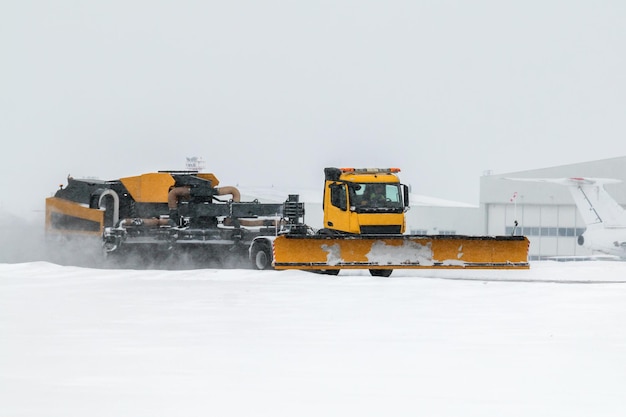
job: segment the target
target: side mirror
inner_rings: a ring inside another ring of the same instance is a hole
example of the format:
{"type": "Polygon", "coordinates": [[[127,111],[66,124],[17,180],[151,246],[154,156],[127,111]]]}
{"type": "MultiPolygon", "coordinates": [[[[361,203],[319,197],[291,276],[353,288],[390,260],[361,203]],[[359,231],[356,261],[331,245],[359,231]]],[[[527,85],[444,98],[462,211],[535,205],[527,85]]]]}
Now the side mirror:
{"type": "Polygon", "coordinates": [[[410,206],[409,197],[409,187],[403,184],[402,183],[403,195],[403,199],[404,207],[408,207],[410,206]]]}

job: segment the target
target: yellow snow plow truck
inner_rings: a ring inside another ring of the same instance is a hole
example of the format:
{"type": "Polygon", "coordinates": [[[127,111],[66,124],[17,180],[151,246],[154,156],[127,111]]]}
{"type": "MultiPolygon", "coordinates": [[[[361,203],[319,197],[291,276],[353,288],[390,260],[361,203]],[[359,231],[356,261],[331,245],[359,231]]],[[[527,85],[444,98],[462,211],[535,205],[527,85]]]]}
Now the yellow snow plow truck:
{"type": "Polygon", "coordinates": [[[68,185],[46,200],[46,231],[49,238],[62,237],[64,241],[74,236],[98,236],[106,258],[121,259],[137,253],[143,259],[157,260],[166,265],[185,258],[201,265],[210,262],[226,265],[242,266],[242,262],[257,269],[301,269],[336,275],[342,269],[368,269],[373,276],[389,276],[394,269],[453,268],[528,269],[528,238],[520,236],[405,235],[405,214],[409,207],[409,189],[398,178],[399,168],[381,169],[326,168],[323,203],[323,228],[314,229],[304,223],[305,206],[294,193],[283,204],[269,204],[256,201],[242,202],[239,190],[234,187],[218,187],[219,180],[212,174],[189,171],[163,171],[109,181],[68,178],[68,185]]]}

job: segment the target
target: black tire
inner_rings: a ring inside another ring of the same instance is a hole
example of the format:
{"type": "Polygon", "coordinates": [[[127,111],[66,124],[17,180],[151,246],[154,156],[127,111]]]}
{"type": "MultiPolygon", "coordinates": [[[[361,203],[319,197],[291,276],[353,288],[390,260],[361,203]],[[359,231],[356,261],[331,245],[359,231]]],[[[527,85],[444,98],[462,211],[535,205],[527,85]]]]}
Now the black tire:
{"type": "Polygon", "coordinates": [[[388,277],[392,274],[393,270],[391,269],[370,269],[369,271],[372,277],[388,277]]]}
{"type": "Polygon", "coordinates": [[[272,253],[269,246],[266,244],[255,243],[252,248],[250,256],[251,263],[253,268],[259,270],[263,270],[272,269],[272,253]]]}

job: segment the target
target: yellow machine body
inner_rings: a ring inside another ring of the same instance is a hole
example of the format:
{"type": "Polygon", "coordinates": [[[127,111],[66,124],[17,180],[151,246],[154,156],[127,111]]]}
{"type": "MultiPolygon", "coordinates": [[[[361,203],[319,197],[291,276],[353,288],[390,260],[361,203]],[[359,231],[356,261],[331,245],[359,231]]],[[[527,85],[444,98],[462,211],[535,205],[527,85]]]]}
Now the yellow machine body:
{"type": "MultiPolygon", "coordinates": [[[[134,200],[139,203],[154,203],[167,202],[169,189],[176,183],[171,174],[166,172],[159,172],[157,173],[148,173],[137,176],[121,178],[120,181],[126,188],[134,200]]],[[[196,173],[195,176],[203,179],[210,180],[213,187],[215,187],[219,184],[219,180],[211,173],[196,173]]]]}
{"type": "Polygon", "coordinates": [[[211,173],[163,171],[107,181],[68,178],[68,186],[59,188],[54,197],[46,198],[46,231],[51,235],[100,237],[108,254],[129,249],[144,250],[147,257],[156,256],[158,249],[165,253],[191,250],[202,259],[221,259],[234,254],[245,256],[255,268],[319,270],[334,274],[342,269],[369,269],[373,276],[388,276],[393,269],[452,268],[524,269],[529,267],[528,258],[529,240],[520,236],[407,235],[405,214],[409,207],[409,188],[400,182],[397,168],[324,168],[323,227],[315,230],[304,223],[304,203],[299,203],[297,195],[292,195],[282,204],[262,204],[257,201],[241,202],[236,187],[217,187],[219,180],[211,173]],[[215,196],[233,194],[233,200],[224,202],[215,196]]]}

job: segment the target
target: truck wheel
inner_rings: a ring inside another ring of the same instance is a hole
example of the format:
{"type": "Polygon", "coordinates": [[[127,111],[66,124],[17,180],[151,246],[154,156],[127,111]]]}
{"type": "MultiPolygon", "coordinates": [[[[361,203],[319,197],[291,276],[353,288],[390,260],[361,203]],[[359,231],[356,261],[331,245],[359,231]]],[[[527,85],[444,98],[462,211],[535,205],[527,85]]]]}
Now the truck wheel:
{"type": "Polygon", "coordinates": [[[378,277],[388,277],[392,274],[393,270],[391,269],[369,269],[371,276],[378,277]]]}
{"type": "Polygon", "coordinates": [[[251,254],[251,259],[253,267],[258,270],[262,270],[271,269],[272,259],[272,254],[269,247],[266,245],[259,244],[255,244],[252,249],[251,254]]]}

